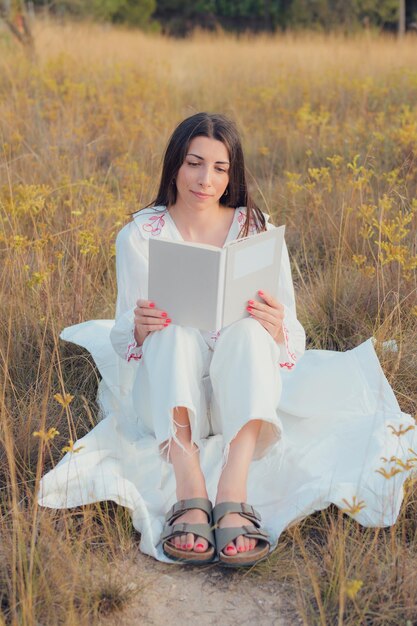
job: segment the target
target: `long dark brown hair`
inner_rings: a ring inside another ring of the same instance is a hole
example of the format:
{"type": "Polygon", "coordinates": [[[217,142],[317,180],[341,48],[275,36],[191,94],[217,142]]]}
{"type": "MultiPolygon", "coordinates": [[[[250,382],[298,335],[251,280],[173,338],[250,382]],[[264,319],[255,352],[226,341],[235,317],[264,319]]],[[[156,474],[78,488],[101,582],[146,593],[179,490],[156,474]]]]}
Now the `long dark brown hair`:
{"type": "Polygon", "coordinates": [[[243,237],[248,236],[250,227],[254,227],[259,232],[266,230],[266,222],[263,214],[251,197],[248,190],[243,152],[240,137],[234,122],[223,115],[200,112],[185,119],[174,130],[169,140],[164,154],[162,172],[158,192],[156,198],[144,208],[163,206],[168,208],[176,203],[177,191],[175,180],[179,169],[183,163],[187,154],[191,140],[196,137],[203,136],[221,141],[227,148],[230,160],[229,179],[227,190],[220,199],[220,204],[226,207],[247,207],[247,216],[239,235],[243,237]]]}

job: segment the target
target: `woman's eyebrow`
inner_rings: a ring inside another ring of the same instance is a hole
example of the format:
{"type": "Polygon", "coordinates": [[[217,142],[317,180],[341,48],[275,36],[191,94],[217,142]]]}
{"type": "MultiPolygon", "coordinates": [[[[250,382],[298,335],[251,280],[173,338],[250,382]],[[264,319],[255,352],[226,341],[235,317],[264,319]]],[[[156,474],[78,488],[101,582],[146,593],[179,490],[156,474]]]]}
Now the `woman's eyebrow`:
{"type": "MultiPolygon", "coordinates": [[[[188,153],[187,156],[193,156],[201,160],[204,160],[204,158],[196,154],[192,153],[188,153]]],[[[227,161],[216,161],[216,163],[225,164],[229,165],[231,164],[227,161]]]]}

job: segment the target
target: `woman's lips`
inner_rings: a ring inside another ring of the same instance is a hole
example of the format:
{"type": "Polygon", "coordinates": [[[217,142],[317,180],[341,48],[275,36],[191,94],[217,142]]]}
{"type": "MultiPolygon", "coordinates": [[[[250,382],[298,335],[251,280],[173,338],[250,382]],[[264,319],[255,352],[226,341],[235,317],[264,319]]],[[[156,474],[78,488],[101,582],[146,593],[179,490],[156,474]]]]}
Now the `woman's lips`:
{"type": "Polygon", "coordinates": [[[204,194],[196,192],[192,190],[190,191],[195,195],[200,198],[207,198],[212,197],[212,196],[208,194],[204,194]]]}

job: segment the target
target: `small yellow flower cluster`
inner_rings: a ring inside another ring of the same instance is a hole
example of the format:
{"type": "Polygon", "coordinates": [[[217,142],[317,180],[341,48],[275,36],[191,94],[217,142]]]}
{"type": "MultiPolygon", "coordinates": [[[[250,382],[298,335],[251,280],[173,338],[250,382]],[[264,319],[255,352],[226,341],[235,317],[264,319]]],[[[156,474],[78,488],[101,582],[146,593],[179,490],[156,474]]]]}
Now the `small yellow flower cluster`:
{"type": "Polygon", "coordinates": [[[322,167],[320,168],[308,168],[308,173],[310,178],[314,181],[318,183],[322,186],[329,192],[332,190],[332,180],[330,176],[329,169],[328,167],[322,167]]]}
{"type": "Polygon", "coordinates": [[[352,502],[350,503],[345,499],[343,497],[342,501],[347,505],[347,508],[341,509],[342,511],[351,515],[354,515],[358,513],[364,508],[366,508],[365,502],[362,500],[358,502],[357,501],[357,497],[353,495],[352,502]]]}
{"type": "Polygon", "coordinates": [[[56,428],[52,427],[47,430],[49,431],[42,430],[33,432],[33,436],[36,437],[40,438],[43,442],[47,442],[54,439],[55,437],[56,436],[60,434],[58,430],[56,428]]]}
{"type": "Polygon", "coordinates": [[[363,581],[361,580],[355,579],[351,579],[346,582],[345,587],[346,595],[347,595],[349,599],[353,600],[362,587],[363,585],[363,581]]]}
{"type": "Polygon", "coordinates": [[[71,439],[68,440],[68,445],[63,447],[62,450],[63,454],[64,453],[70,452],[75,454],[76,453],[80,452],[81,449],[85,448],[85,446],[79,446],[78,448],[74,448],[74,441],[71,439]]]}
{"type": "Polygon", "coordinates": [[[25,215],[38,215],[46,206],[46,201],[52,190],[49,186],[45,185],[17,184],[13,191],[13,196],[9,198],[6,207],[9,215],[19,217],[25,215]]]}
{"type": "Polygon", "coordinates": [[[303,186],[300,184],[301,174],[296,172],[285,171],[284,174],[287,180],[286,185],[288,191],[291,195],[295,195],[298,191],[299,192],[303,190],[303,186]]]}
{"type": "MultiPolygon", "coordinates": [[[[375,259],[379,262],[382,267],[391,263],[396,262],[401,269],[405,279],[410,279],[413,273],[417,268],[417,255],[413,254],[411,242],[408,241],[413,230],[412,224],[417,214],[417,201],[413,200],[408,211],[394,204],[394,198],[384,193],[379,199],[378,205],[363,203],[359,206],[357,214],[361,221],[359,232],[362,238],[368,242],[370,246],[375,245],[376,249],[375,259]]],[[[358,267],[368,275],[375,273],[375,267],[366,263],[369,259],[363,255],[353,255],[353,260],[358,267]],[[368,273],[371,268],[373,273],[368,273]]]]}
{"type": "Polygon", "coordinates": [[[49,272],[36,272],[36,271],[32,273],[31,277],[27,282],[28,287],[33,288],[39,287],[41,285],[46,281],[49,275],[49,272]]]}
{"type": "Polygon", "coordinates": [[[94,255],[98,254],[99,250],[99,246],[97,244],[96,236],[92,232],[85,230],[79,232],[78,237],[78,241],[80,248],[81,254],[94,256],[94,255]]]}
{"type": "MultiPolygon", "coordinates": [[[[377,469],[376,472],[381,474],[384,478],[389,479],[399,473],[412,470],[416,466],[417,462],[417,454],[412,448],[408,448],[408,451],[414,456],[412,456],[404,461],[396,456],[392,456],[388,459],[382,456],[381,459],[384,463],[388,464],[395,463],[388,470],[383,467],[377,469]]],[[[411,426],[404,430],[401,430],[402,424],[397,432],[394,428],[392,433],[398,436],[403,435],[409,430],[414,428],[414,426],[411,426]]]]}
{"type": "Polygon", "coordinates": [[[10,248],[18,250],[26,247],[31,244],[27,236],[15,235],[9,239],[9,244],[10,248]]]}
{"type": "Polygon", "coordinates": [[[69,405],[72,401],[74,397],[73,395],[65,393],[64,394],[58,393],[57,393],[52,397],[60,404],[65,408],[69,406],[69,405]]]}

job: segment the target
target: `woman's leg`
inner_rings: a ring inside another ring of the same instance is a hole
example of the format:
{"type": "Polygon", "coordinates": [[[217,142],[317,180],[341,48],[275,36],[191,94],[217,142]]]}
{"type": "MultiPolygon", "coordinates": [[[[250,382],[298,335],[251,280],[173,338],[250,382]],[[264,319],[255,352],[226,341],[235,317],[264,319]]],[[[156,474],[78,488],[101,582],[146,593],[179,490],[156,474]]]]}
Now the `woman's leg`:
{"type": "MultiPolygon", "coordinates": [[[[216,504],[227,501],[240,502],[247,502],[246,489],[249,466],[252,460],[257,440],[262,423],[261,420],[252,420],[243,426],[231,443],[227,462],[223,470],[218,484],[216,500],[216,504]]],[[[233,556],[238,551],[245,551],[253,549],[257,543],[256,540],[246,538],[241,535],[235,541],[228,544],[224,550],[227,555],[233,556]]],[[[218,523],[220,527],[235,527],[248,524],[248,520],[236,513],[230,513],[218,523]]]]}
{"type": "MultiPolygon", "coordinates": [[[[216,409],[220,416],[224,445],[223,470],[218,484],[216,504],[226,501],[246,502],[246,487],[250,463],[255,458],[261,458],[281,438],[281,424],[276,412],[281,393],[281,380],[279,362],[279,348],[271,336],[259,322],[251,318],[245,318],[223,330],[217,342],[211,363],[210,372],[216,409]]],[[[233,556],[238,551],[250,550],[255,547],[257,541],[240,536],[225,547],[225,554],[233,556]]],[[[234,527],[248,524],[248,520],[235,513],[225,516],[220,522],[220,527],[234,527]]]]}
{"type": "MultiPolygon", "coordinates": [[[[163,458],[172,463],[176,480],[176,492],[178,500],[196,497],[207,497],[205,482],[200,466],[198,444],[201,438],[208,436],[209,432],[205,394],[202,382],[203,375],[207,373],[210,356],[209,349],[198,330],[192,328],[173,325],[162,330],[148,335],[143,345],[143,357],[140,363],[134,389],[134,399],[140,423],[144,429],[155,436],[163,458]]],[[[207,541],[191,534],[173,539],[176,546],[184,549],[202,552],[208,549],[207,541]]],[[[207,522],[207,517],[203,511],[194,509],[187,512],[175,522],[203,523],[207,522]]]]}
{"type": "MultiPolygon", "coordinates": [[[[172,441],[170,451],[170,458],[174,470],[176,482],[176,494],[178,500],[200,497],[208,498],[204,477],[200,465],[198,448],[192,441],[190,423],[187,408],[177,406],[174,410],[174,419],[178,429],[178,437],[182,446],[178,445],[176,441],[172,441]]],[[[208,546],[207,540],[190,533],[173,538],[173,542],[176,547],[186,550],[193,550],[197,552],[203,552],[207,550],[208,546]]],[[[207,515],[199,509],[191,509],[177,519],[175,523],[185,522],[192,523],[207,523],[207,515]]]]}

